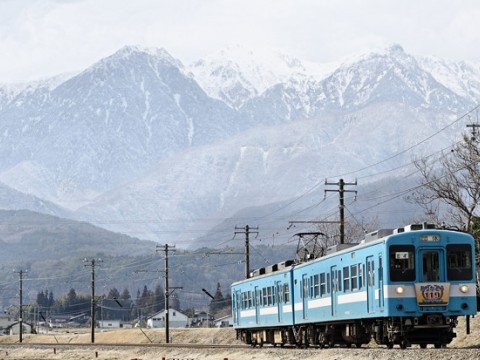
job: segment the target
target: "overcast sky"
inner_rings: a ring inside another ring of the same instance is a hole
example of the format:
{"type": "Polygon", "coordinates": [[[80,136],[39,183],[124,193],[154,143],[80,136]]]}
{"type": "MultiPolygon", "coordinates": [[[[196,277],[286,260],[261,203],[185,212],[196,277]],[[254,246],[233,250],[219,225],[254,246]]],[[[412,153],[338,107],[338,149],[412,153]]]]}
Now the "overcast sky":
{"type": "Polygon", "coordinates": [[[125,45],[139,45],[164,48],[173,56],[188,63],[228,45],[239,44],[252,48],[263,47],[280,48],[301,59],[319,62],[329,62],[372,48],[394,43],[402,45],[406,52],[417,55],[431,55],[458,60],[480,60],[480,0],[474,0],[0,0],[0,83],[32,80],[66,72],[82,70],[101,58],[109,55],[125,45]]]}

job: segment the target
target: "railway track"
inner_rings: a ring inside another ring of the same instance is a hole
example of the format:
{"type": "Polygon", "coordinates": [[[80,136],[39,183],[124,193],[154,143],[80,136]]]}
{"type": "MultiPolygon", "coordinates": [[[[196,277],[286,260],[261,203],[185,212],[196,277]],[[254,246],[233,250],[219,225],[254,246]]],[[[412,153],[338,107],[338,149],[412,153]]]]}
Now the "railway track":
{"type": "Polygon", "coordinates": [[[130,347],[167,348],[205,349],[251,349],[251,345],[235,344],[196,344],[188,343],[184,344],[178,343],[168,343],[170,344],[162,343],[1,343],[0,348],[29,347],[49,348],[62,347],[78,347],[85,348],[89,347],[92,348],[96,347],[101,348],[126,348],[130,347]]]}

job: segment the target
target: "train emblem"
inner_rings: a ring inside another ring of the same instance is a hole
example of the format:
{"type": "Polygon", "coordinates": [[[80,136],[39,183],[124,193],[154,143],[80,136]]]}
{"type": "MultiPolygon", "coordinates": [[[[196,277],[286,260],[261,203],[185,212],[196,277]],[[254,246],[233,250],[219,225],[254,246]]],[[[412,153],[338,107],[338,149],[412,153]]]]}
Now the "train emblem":
{"type": "Polygon", "coordinates": [[[416,290],[417,300],[418,304],[423,306],[434,305],[447,305],[449,300],[449,284],[441,283],[421,283],[416,285],[416,290]]]}

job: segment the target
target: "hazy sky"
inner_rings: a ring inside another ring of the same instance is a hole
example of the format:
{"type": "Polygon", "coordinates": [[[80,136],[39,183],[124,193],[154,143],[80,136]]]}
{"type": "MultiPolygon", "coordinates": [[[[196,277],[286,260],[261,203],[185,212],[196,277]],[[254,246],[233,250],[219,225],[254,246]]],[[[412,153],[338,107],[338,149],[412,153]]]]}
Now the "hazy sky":
{"type": "Polygon", "coordinates": [[[253,47],[269,47],[280,48],[302,59],[320,62],[328,62],[371,48],[398,42],[409,53],[419,55],[433,55],[458,60],[480,60],[480,0],[474,0],[0,0],[0,83],[31,80],[70,71],[82,70],[101,58],[109,55],[125,45],[140,45],[165,48],[171,55],[187,63],[229,45],[238,44],[253,47]]]}

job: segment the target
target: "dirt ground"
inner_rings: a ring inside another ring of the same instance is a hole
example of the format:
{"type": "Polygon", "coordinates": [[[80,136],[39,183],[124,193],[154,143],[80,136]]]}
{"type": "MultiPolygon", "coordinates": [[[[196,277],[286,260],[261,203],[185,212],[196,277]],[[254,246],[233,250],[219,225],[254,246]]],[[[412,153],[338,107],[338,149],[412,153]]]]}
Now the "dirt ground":
{"type": "MultiPolygon", "coordinates": [[[[75,360],[97,359],[122,360],[126,359],[151,360],[226,360],[241,360],[245,359],[266,360],[287,360],[294,359],[311,360],[315,359],[328,360],[373,359],[388,360],[422,358],[441,360],[446,359],[461,360],[480,359],[480,315],[471,320],[471,334],[466,336],[464,318],[460,320],[457,329],[457,338],[445,349],[420,349],[416,345],[403,351],[396,347],[392,350],[375,346],[358,349],[335,348],[331,349],[285,349],[269,347],[240,349],[236,348],[201,350],[182,348],[142,347],[141,344],[155,343],[165,344],[165,333],[163,329],[127,329],[95,332],[95,340],[96,344],[111,344],[111,347],[90,346],[91,336],[89,329],[81,329],[57,331],[38,335],[24,334],[22,344],[18,344],[19,336],[0,336],[0,360],[20,359],[24,360],[49,359],[75,360]],[[82,348],[54,347],[58,343],[85,344],[82,348]],[[139,347],[122,347],[121,343],[136,343],[139,347]],[[34,346],[39,343],[49,343],[51,346],[34,346]]],[[[235,337],[235,331],[231,328],[213,329],[170,329],[171,344],[241,344],[235,337]]]]}

